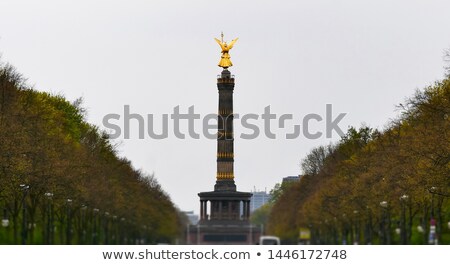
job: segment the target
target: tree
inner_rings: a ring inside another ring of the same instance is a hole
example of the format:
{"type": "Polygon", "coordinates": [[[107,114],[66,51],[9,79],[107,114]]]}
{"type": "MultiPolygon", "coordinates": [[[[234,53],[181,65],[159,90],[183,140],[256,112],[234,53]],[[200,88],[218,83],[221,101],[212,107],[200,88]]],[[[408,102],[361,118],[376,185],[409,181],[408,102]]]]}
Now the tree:
{"type": "Polygon", "coordinates": [[[304,175],[317,175],[323,167],[324,166],[325,160],[333,151],[334,147],[330,144],[331,145],[324,146],[320,146],[312,149],[306,157],[306,158],[302,159],[301,164],[301,168],[304,175]]]}
{"type": "Polygon", "coordinates": [[[384,131],[380,132],[365,126],[358,129],[351,127],[339,142],[335,144],[330,152],[325,152],[323,147],[314,148],[303,161],[306,169],[310,174],[303,177],[299,183],[283,191],[275,203],[269,217],[268,230],[286,240],[293,242],[299,229],[306,226],[311,230],[313,237],[312,242],[317,244],[328,243],[336,244],[341,242],[354,243],[428,243],[429,219],[435,219],[437,223],[437,232],[442,243],[450,243],[450,235],[444,227],[446,221],[450,216],[450,202],[445,195],[450,193],[450,81],[448,78],[416,93],[400,105],[402,113],[399,117],[391,121],[384,131]],[[401,237],[393,232],[395,227],[401,230],[401,237]],[[415,229],[418,225],[424,229],[422,233],[415,229]]]}
{"type": "Polygon", "coordinates": [[[108,135],[86,121],[81,99],[71,103],[61,96],[38,91],[26,86],[25,80],[12,66],[0,64],[0,207],[6,209],[13,229],[12,240],[0,232],[0,243],[19,243],[19,234],[22,243],[31,244],[41,243],[74,244],[133,244],[137,242],[154,243],[162,241],[171,243],[182,231],[177,212],[170,198],[162,189],[155,177],[134,168],[129,160],[118,156],[115,144],[108,139],[108,135]],[[22,184],[29,188],[23,189],[22,184]]]}

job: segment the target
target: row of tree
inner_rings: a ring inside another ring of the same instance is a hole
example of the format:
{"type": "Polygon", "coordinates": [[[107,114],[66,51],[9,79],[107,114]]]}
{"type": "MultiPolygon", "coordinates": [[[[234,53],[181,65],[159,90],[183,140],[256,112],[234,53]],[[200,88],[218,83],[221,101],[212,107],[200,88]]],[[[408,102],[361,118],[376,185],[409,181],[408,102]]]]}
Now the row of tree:
{"type": "Polygon", "coordinates": [[[380,131],[364,126],[359,129],[351,128],[338,143],[314,148],[301,163],[304,175],[299,182],[283,189],[283,193],[272,207],[268,222],[268,232],[274,234],[291,243],[297,242],[300,229],[309,229],[312,235],[311,239],[312,243],[321,244],[361,243],[370,244],[411,244],[450,243],[450,79],[447,78],[415,94],[400,105],[401,115],[390,122],[386,129],[380,131]]]}
{"type": "Polygon", "coordinates": [[[64,97],[37,91],[27,86],[23,77],[9,64],[0,64],[0,204],[2,223],[0,230],[0,243],[13,244],[115,244],[124,244],[170,242],[180,233],[180,219],[174,205],[153,176],[135,169],[127,159],[118,156],[114,145],[103,132],[96,127],[86,122],[80,99],[71,104],[64,97]]]}

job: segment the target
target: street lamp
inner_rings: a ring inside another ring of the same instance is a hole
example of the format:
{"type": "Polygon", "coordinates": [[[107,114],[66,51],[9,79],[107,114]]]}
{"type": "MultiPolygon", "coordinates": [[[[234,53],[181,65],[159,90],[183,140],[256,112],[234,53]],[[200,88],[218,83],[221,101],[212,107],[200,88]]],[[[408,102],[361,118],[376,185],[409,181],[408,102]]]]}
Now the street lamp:
{"type": "Polygon", "coordinates": [[[28,229],[27,224],[27,216],[26,201],[26,197],[28,193],[29,186],[24,184],[20,184],[20,188],[21,188],[23,193],[22,202],[22,244],[25,245],[26,243],[28,229]]]}
{"type": "Polygon", "coordinates": [[[382,201],[381,203],[380,201],[380,206],[384,208],[387,208],[388,206],[388,202],[386,201],[382,201]]]}
{"type": "Polygon", "coordinates": [[[66,244],[69,245],[71,244],[72,226],[71,228],[72,215],[71,206],[73,201],[72,199],[68,199],[66,200],[67,204],[67,219],[66,236],[66,244]]]}
{"type": "Polygon", "coordinates": [[[367,219],[365,227],[365,236],[367,246],[372,244],[372,213],[371,209],[369,205],[366,205],[367,215],[367,219]]]}
{"type": "Polygon", "coordinates": [[[122,217],[120,218],[119,231],[120,237],[119,244],[127,244],[127,239],[125,231],[125,224],[126,218],[122,217]]]}
{"type": "Polygon", "coordinates": [[[382,228],[383,244],[388,244],[388,246],[391,242],[390,233],[390,222],[389,209],[389,205],[387,201],[381,201],[379,204],[383,209],[382,228]]]}
{"type": "MultiPolygon", "coordinates": [[[[344,213],[342,215],[342,232],[341,239],[342,245],[347,245],[347,241],[348,231],[349,233],[348,228],[347,215],[348,214],[344,213]]],[[[350,226],[351,228],[351,223],[350,226]]],[[[311,224],[310,225],[311,227],[311,224]]]]}
{"type": "Polygon", "coordinates": [[[432,196],[431,201],[431,217],[433,220],[434,216],[434,195],[437,189],[435,186],[432,186],[429,190],[432,196]]]}
{"type": "Polygon", "coordinates": [[[109,218],[110,214],[109,212],[105,212],[104,215],[104,244],[107,245],[109,244],[109,228],[108,230],[109,222],[109,218]]]}
{"type": "MultiPolygon", "coordinates": [[[[355,230],[355,238],[353,238],[353,244],[358,246],[360,238],[360,233],[359,216],[359,211],[357,210],[355,210],[353,211],[355,218],[354,226],[355,230]]],[[[352,230],[352,235],[353,233],[353,228],[352,230]]]]}
{"type": "Polygon", "coordinates": [[[53,193],[47,192],[44,195],[46,196],[48,200],[47,205],[47,222],[45,243],[47,244],[51,244],[52,238],[53,222],[53,218],[52,201],[53,193]]]}
{"type": "Polygon", "coordinates": [[[145,225],[142,226],[144,232],[141,235],[140,240],[140,244],[143,245],[146,243],[147,229],[149,228],[145,225]]]}
{"type": "Polygon", "coordinates": [[[97,217],[100,210],[98,208],[94,208],[93,211],[93,223],[92,240],[92,244],[98,244],[97,239],[98,238],[97,229],[98,222],[97,221],[97,217]]]}
{"type": "Polygon", "coordinates": [[[117,232],[118,234],[117,227],[117,215],[113,215],[112,218],[112,239],[111,237],[112,242],[110,243],[115,244],[117,244],[117,239],[118,237],[117,232]]]}
{"type": "Polygon", "coordinates": [[[7,213],[7,211],[5,208],[3,211],[2,226],[2,227],[6,227],[5,228],[9,226],[9,221],[7,213]]]}
{"type": "Polygon", "coordinates": [[[430,225],[429,240],[429,244],[437,244],[437,238],[436,223],[434,209],[434,196],[437,190],[438,189],[434,186],[432,186],[429,190],[429,191],[431,194],[431,212],[430,225]]]}
{"type": "Polygon", "coordinates": [[[86,228],[87,230],[86,216],[87,206],[83,204],[80,209],[81,209],[80,226],[79,225],[80,231],[78,232],[79,236],[79,242],[81,242],[81,244],[86,244],[86,228]]]}
{"type": "Polygon", "coordinates": [[[417,229],[419,233],[424,233],[424,228],[420,225],[419,226],[418,224],[417,229]]]}
{"type": "Polygon", "coordinates": [[[402,211],[401,224],[400,233],[397,232],[397,230],[396,230],[397,234],[401,234],[401,241],[403,245],[405,245],[407,244],[407,240],[406,221],[406,204],[409,198],[409,196],[405,194],[404,194],[398,199],[400,199],[402,207],[402,211]]]}

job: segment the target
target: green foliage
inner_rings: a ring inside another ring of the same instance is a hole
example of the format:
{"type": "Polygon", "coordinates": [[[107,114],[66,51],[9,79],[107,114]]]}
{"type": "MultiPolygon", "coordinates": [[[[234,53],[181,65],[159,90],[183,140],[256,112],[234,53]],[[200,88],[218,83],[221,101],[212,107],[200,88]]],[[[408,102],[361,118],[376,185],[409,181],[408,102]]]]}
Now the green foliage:
{"type": "Polygon", "coordinates": [[[252,214],[250,218],[251,223],[255,225],[261,225],[266,226],[268,219],[272,206],[272,204],[270,203],[266,203],[259,208],[255,210],[252,214]]]}
{"type": "Polygon", "coordinates": [[[271,190],[270,191],[270,198],[269,203],[273,204],[277,202],[277,201],[283,194],[283,193],[293,185],[296,183],[294,182],[284,182],[282,183],[276,183],[273,189],[271,190]]]}
{"type": "Polygon", "coordinates": [[[402,112],[399,118],[393,120],[383,132],[364,126],[358,129],[351,127],[337,144],[329,148],[324,147],[314,148],[302,162],[302,168],[307,175],[302,178],[300,182],[288,190],[284,190],[273,206],[268,223],[268,230],[284,239],[294,241],[300,227],[308,227],[312,230],[313,239],[312,243],[320,244],[324,243],[333,244],[344,242],[391,244],[397,243],[424,244],[428,243],[429,223],[431,218],[436,219],[440,243],[449,244],[450,232],[447,226],[450,216],[450,80],[446,79],[415,94],[400,106],[402,112]],[[403,238],[395,233],[395,228],[401,228],[403,238]],[[415,228],[420,225],[425,230],[421,233],[415,228]],[[387,202],[387,207],[379,206],[382,201],[387,202]],[[406,199],[399,199],[402,195],[407,195],[406,199]]]}
{"type": "Polygon", "coordinates": [[[270,192],[270,198],[269,202],[273,204],[274,203],[280,198],[283,192],[284,188],[280,183],[276,183],[274,187],[270,192]]]}
{"type": "Polygon", "coordinates": [[[162,189],[153,175],[148,175],[132,167],[131,162],[118,156],[113,143],[97,127],[87,123],[81,98],[71,104],[62,96],[36,91],[26,86],[25,80],[12,66],[0,64],[0,210],[5,210],[5,214],[10,223],[8,228],[0,228],[0,243],[16,244],[22,241],[28,244],[72,244],[135,244],[137,239],[150,243],[173,241],[181,231],[177,212],[169,197],[162,189]],[[23,184],[29,185],[29,189],[25,190],[19,186],[23,184]],[[44,194],[53,193],[51,197],[44,194]],[[26,215],[22,214],[25,207],[26,215]]]}
{"type": "Polygon", "coordinates": [[[310,152],[301,162],[301,168],[303,172],[304,175],[317,175],[323,168],[326,162],[326,158],[332,153],[335,147],[331,144],[327,146],[320,146],[316,148],[313,148],[310,152]]]}

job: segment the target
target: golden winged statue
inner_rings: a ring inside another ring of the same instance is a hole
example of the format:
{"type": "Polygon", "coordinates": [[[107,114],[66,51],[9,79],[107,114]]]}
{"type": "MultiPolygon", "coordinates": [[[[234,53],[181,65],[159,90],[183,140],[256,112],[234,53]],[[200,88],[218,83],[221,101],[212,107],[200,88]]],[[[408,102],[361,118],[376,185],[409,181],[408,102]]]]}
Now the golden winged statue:
{"type": "Polygon", "coordinates": [[[218,66],[223,68],[226,69],[229,67],[231,67],[233,65],[230,59],[229,51],[230,51],[235,43],[238,39],[239,38],[237,38],[233,40],[228,44],[224,41],[223,40],[223,33],[221,34],[222,40],[220,40],[216,38],[214,38],[219,45],[220,45],[222,50],[222,54],[221,59],[218,65],[218,66]]]}

